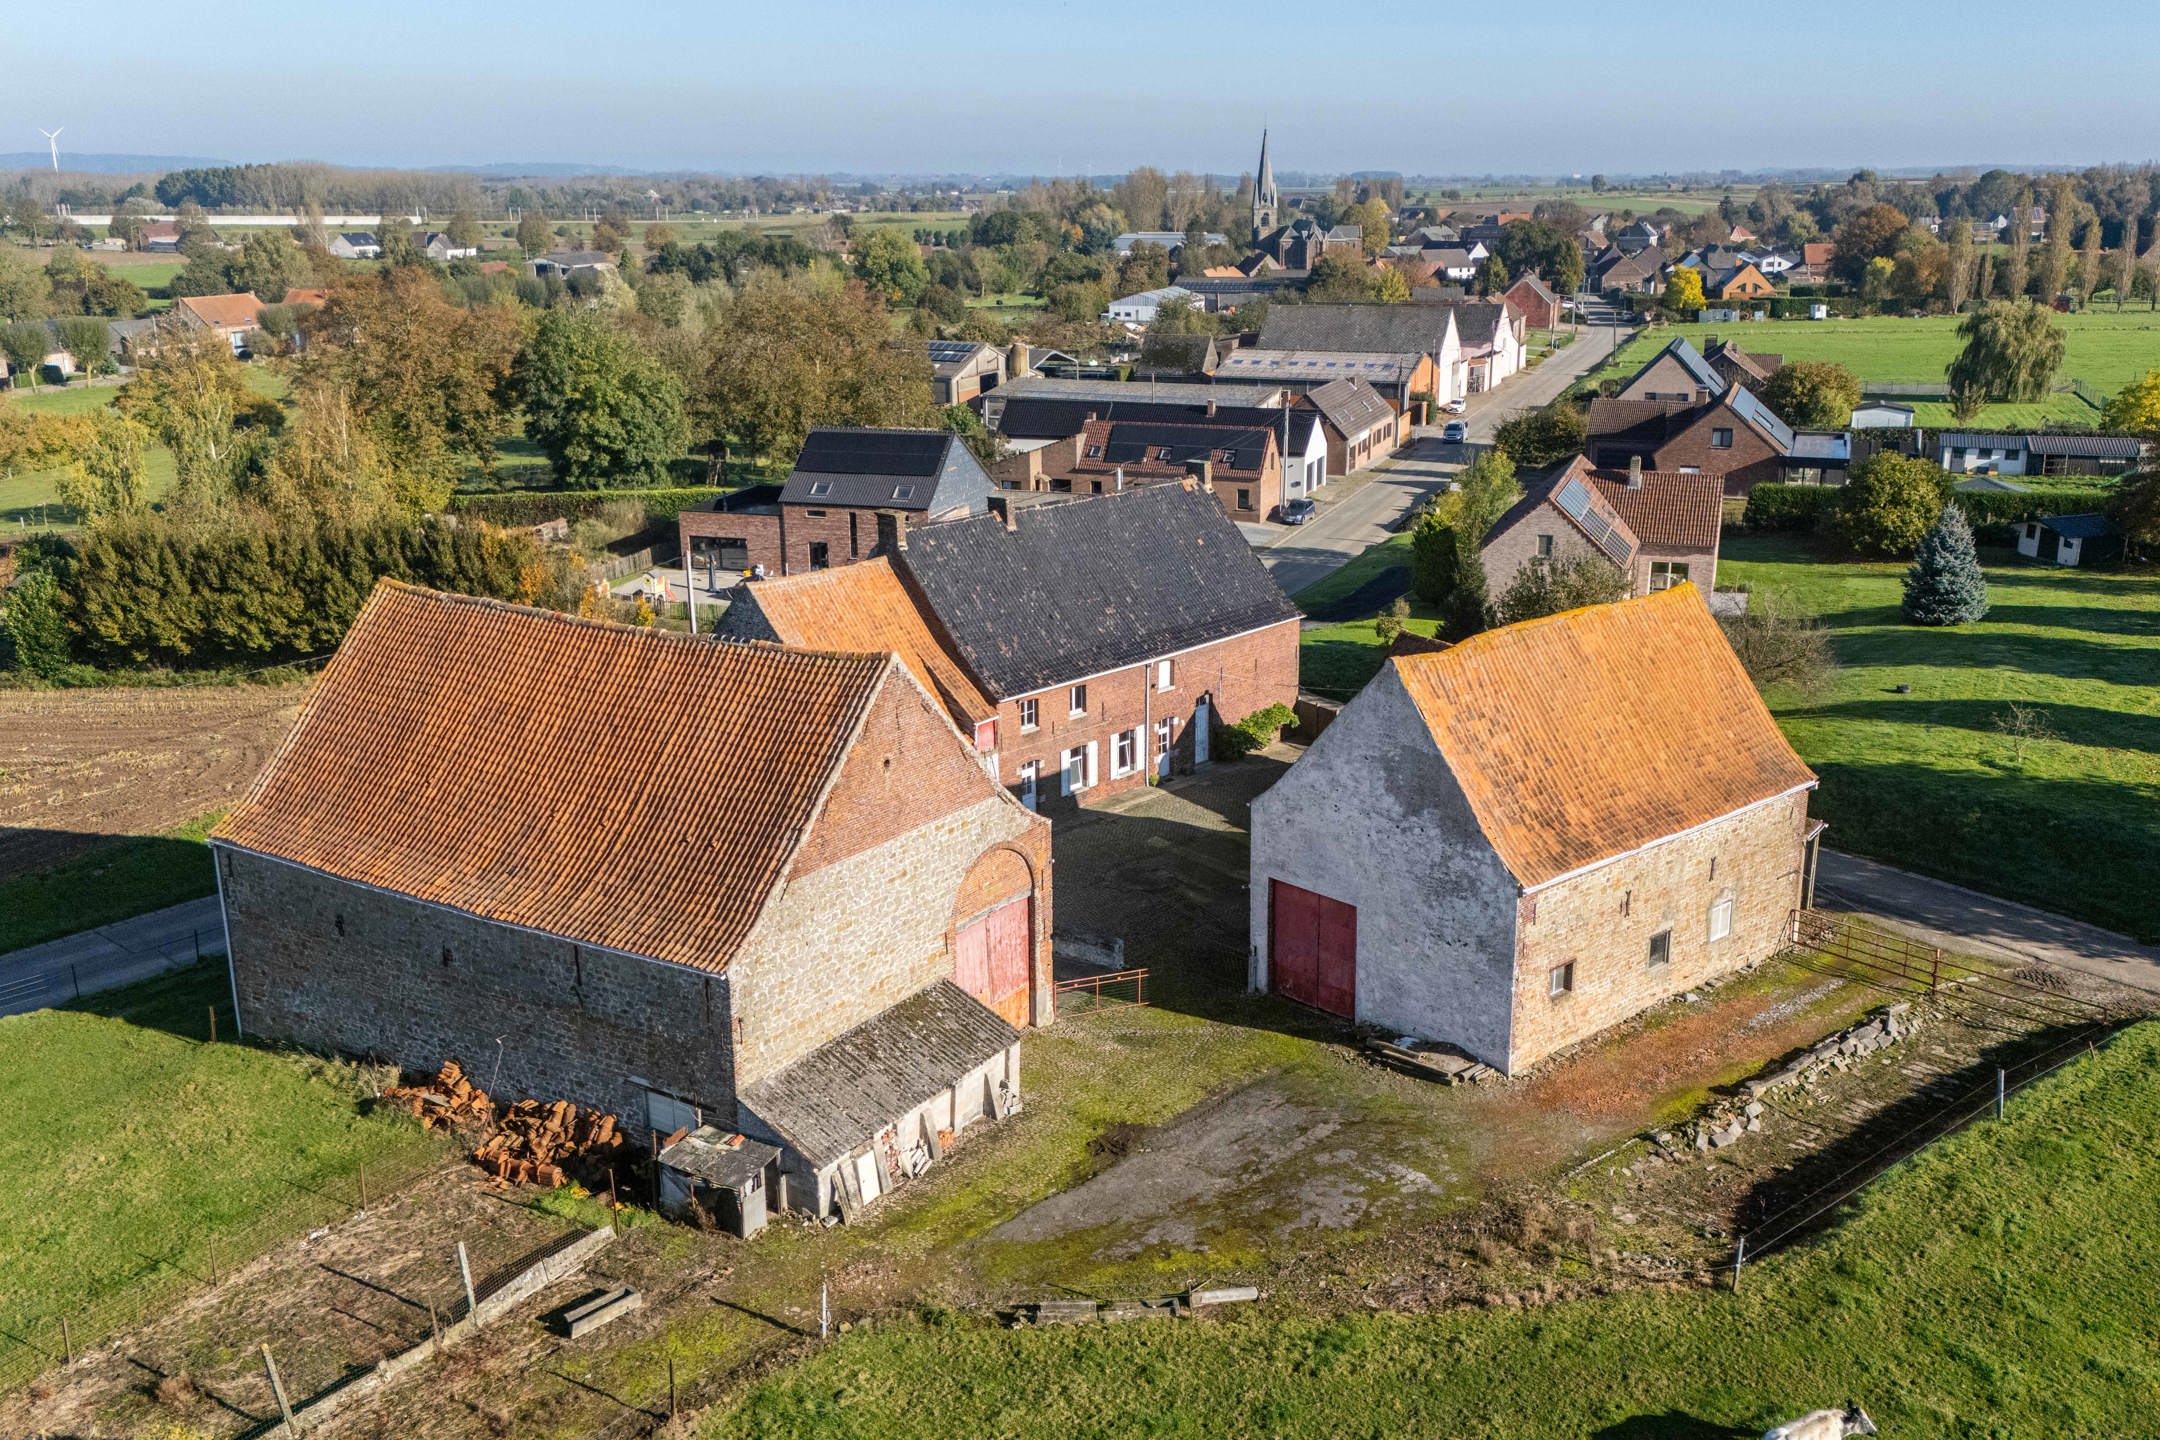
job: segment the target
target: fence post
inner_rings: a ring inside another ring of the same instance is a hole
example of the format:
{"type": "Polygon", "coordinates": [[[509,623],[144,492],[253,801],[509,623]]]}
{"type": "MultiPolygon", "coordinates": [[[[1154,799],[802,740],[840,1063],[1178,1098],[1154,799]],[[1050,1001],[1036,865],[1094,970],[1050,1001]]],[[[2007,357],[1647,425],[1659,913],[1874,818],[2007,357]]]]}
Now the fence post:
{"type": "Polygon", "coordinates": [[[365,1169],[363,1165],[357,1172],[357,1176],[359,1199],[359,1211],[362,1216],[366,1214],[368,1207],[368,1199],[366,1185],[365,1169]]]}
{"type": "Polygon", "coordinates": [[[431,1299],[428,1304],[431,1326],[431,1334],[435,1343],[439,1347],[442,1340],[442,1333],[437,1306],[431,1299]]]}
{"type": "Polygon", "coordinates": [[[820,1307],[820,1340],[829,1338],[830,1330],[829,1278],[821,1278],[820,1307]]]}
{"type": "Polygon", "coordinates": [[[299,1432],[295,1424],[292,1411],[269,1345],[265,1342],[260,1349],[272,1389],[283,1419],[283,1430],[289,1436],[297,1436],[299,1432]]]}
{"type": "Polygon", "coordinates": [[[217,1033],[215,1009],[215,1005],[211,1004],[208,1008],[209,1043],[214,1045],[217,1041],[217,1033]]]}
{"type": "Polygon", "coordinates": [[[1939,988],[1942,953],[1940,947],[1934,947],[1932,951],[1930,986],[1931,991],[1939,988]]]}
{"type": "Polygon", "coordinates": [[[480,1319],[477,1312],[477,1300],[470,1271],[468,1254],[465,1242],[459,1240],[456,1247],[457,1256],[465,1293],[468,1304],[468,1316],[476,1330],[480,1327],[480,1319]]]}
{"type": "Polygon", "coordinates": [[[71,1331],[67,1317],[63,1314],[60,1319],[60,1323],[63,1335],[63,1344],[65,1363],[72,1364],[73,1358],[71,1331]]]}
{"type": "Polygon", "coordinates": [[[1737,1234],[1736,1239],[1735,1251],[1733,1261],[1733,1292],[1738,1294],[1745,1252],[1745,1239],[1744,1234],[1737,1234]]]}
{"type": "Polygon", "coordinates": [[[1997,1073],[1996,1117],[1998,1121],[2004,1119],[2006,1095],[2006,1073],[2004,1069],[1999,1067],[1997,1073]]]}
{"type": "Polygon", "coordinates": [[[676,1419],[678,1413],[675,1357],[670,1353],[668,1360],[669,1412],[670,1420],[676,1419]]]}

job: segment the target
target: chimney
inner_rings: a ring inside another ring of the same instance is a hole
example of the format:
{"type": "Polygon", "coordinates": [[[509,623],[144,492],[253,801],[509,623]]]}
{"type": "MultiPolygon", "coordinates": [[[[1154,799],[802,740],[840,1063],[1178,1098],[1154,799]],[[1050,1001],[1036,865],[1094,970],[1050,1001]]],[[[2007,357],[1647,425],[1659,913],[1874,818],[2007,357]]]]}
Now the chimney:
{"type": "Polygon", "coordinates": [[[1216,415],[1218,402],[1211,397],[1205,404],[1205,415],[1211,418],[1216,415]]]}
{"type": "Polygon", "coordinates": [[[1626,488],[1630,490],[1640,490],[1642,485],[1642,457],[1638,455],[1630,455],[1626,488]]]}
{"type": "Polygon", "coordinates": [[[1213,494],[1212,473],[1212,460],[1193,460],[1186,462],[1187,475],[1204,492],[1213,494]]]}
{"type": "Polygon", "coordinates": [[[1113,491],[1121,493],[1125,487],[1125,478],[1122,465],[1115,467],[1113,491]]]}
{"type": "Polygon", "coordinates": [[[1008,496],[997,495],[989,498],[987,504],[990,513],[999,517],[1005,529],[1009,532],[1016,530],[1016,506],[1008,496]]]}

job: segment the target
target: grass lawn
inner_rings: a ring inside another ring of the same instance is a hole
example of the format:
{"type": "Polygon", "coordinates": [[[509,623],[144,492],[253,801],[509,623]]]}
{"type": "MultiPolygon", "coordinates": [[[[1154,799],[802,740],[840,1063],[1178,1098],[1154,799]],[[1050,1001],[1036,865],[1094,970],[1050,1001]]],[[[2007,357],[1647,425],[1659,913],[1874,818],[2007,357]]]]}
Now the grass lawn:
{"type": "MultiPolygon", "coordinates": [[[[1866,383],[1939,383],[1960,346],[1955,333],[1958,317],[1932,316],[1920,318],[1877,317],[1735,325],[1692,324],[1650,327],[1622,348],[1612,364],[1594,373],[1590,383],[1609,376],[1625,376],[1674,338],[1686,336],[1700,348],[1711,333],[1735,339],[1749,349],[1783,354],[1788,360],[1825,360],[1846,363],[1866,383]]],[[[2066,354],[2059,378],[2080,381],[2109,394],[2160,363],[2160,313],[2139,309],[2098,309],[2054,317],[2066,336],[2066,354]]],[[[2085,424],[2097,422],[2097,415],[2079,404],[2085,424]]],[[[2076,404],[2075,396],[2058,396],[2052,404],[2076,404]]]]}
{"type": "MultiPolygon", "coordinates": [[[[1331,622],[1306,629],[1301,635],[1300,687],[1331,698],[1348,700],[1374,676],[1385,659],[1385,649],[1371,623],[1396,597],[1407,593],[1410,585],[1410,536],[1406,531],[1373,546],[1326,577],[1300,591],[1293,599],[1311,620],[1331,622]]],[[[1414,600],[1408,628],[1422,635],[1432,635],[1438,620],[1414,600]]]]}
{"type": "Polygon", "coordinates": [[[51,868],[0,877],[0,954],[214,893],[216,883],[204,838],[221,816],[212,814],[166,836],[117,836],[51,868]]]}
{"type": "Polygon", "coordinates": [[[1830,844],[2155,940],[2160,938],[2160,886],[2127,881],[2160,873],[2160,574],[2085,572],[2024,563],[2005,550],[1985,550],[1992,608],[1981,622],[1948,630],[1905,625],[1898,609],[1904,565],[1836,560],[1795,538],[1742,535],[1727,540],[1721,557],[1720,580],[1786,593],[1829,625],[1843,670],[1830,692],[1816,698],[1773,690],[1768,700],[1795,747],[1823,778],[1814,811],[1830,822],[1830,844]],[[2056,737],[2033,744],[2021,764],[1994,725],[2014,700],[2039,711],[2056,737]]]}
{"type": "Polygon", "coordinates": [[[1434,1315],[1296,1315],[1262,1307],[1213,1322],[1003,1330],[942,1316],[857,1330],[708,1417],[701,1434],[788,1437],[989,1435],[1070,1439],[1133,1435],[1596,1437],[1600,1440],[1741,1440],[1806,1410],[1857,1399],[1897,1438],[2120,1434],[2124,1417],[2160,1413],[2160,1335],[2145,1258],[2160,1238],[2159,1028],[2147,1025],[2013,1100],[2007,1124],[1984,1123],[1924,1153],[1865,1194],[1830,1238],[1751,1266],[1742,1290],[1643,1292],[1515,1310],[1453,1310],[1434,1315]]]}
{"type": "Polygon", "coordinates": [[[77,1346],[93,1340],[79,1308],[85,1300],[134,1288],[186,1284],[222,1242],[221,1265],[235,1263],[241,1243],[275,1239],[256,1230],[268,1216],[291,1217],[285,1233],[319,1223],[332,1211],[316,1192],[349,1193],[362,1166],[384,1174],[423,1163],[443,1148],[404,1116],[362,1115],[356,1077],[341,1067],[235,1044],[204,1045],[208,1005],[218,1005],[221,1035],[231,1036],[226,967],[214,962],[87,999],[77,1008],[0,1018],[0,1108],[10,1117],[0,1134],[0,1266],[0,1329],[42,1343],[62,1312],[72,1312],[77,1346]]]}

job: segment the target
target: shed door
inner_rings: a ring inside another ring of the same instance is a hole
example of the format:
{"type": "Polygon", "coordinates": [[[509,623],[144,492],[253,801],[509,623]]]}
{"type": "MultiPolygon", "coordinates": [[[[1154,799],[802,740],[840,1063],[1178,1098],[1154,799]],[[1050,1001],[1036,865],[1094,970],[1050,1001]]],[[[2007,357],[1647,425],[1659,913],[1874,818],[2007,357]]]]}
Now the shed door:
{"type": "Polygon", "coordinates": [[[1027,1026],[1030,1012],[1030,901],[1025,897],[1010,901],[962,927],[956,938],[955,983],[1017,1027],[1027,1026]]]}
{"type": "Polygon", "coordinates": [[[1271,989],[1287,998],[1348,1018],[1355,1010],[1356,907],[1277,880],[1271,881],[1270,955],[1271,989]]]}

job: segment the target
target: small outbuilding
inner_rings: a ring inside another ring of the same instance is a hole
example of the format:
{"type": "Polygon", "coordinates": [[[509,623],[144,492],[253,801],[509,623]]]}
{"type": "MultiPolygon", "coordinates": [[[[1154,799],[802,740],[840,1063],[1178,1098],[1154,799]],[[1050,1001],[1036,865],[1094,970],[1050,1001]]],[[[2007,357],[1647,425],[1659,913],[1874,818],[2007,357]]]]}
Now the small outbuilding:
{"type": "Polygon", "coordinates": [[[1806,903],[1819,825],[1806,812],[1816,778],[1786,742],[1693,585],[1497,629],[1436,653],[1395,655],[1251,811],[1250,986],[1362,1023],[1453,1045],[1509,1075],[1689,988],[1767,959],[1783,946],[1791,910],[1806,903]]]}
{"type": "Polygon", "coordinates": [[[2025,521],[2019,526],[2017,544],[2018,554],[2031,558],[2044,559],[2061,566],[2072,567],[2105,561],[2120,555],[2122,547],[2119,535],[2109,517],[2102,513],[2088,513],[2048,516],[2025,521]]]}

